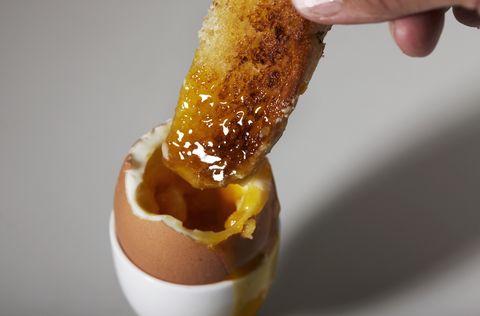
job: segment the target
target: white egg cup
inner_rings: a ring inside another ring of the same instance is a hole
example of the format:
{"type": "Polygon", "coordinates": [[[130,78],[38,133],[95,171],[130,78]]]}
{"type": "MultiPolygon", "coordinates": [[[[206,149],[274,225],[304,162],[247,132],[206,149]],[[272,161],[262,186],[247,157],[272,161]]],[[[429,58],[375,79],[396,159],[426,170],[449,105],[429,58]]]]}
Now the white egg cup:
{"type": "Polygon", "coordinates": [[[211,284],[190,286],[171,283],[154,278],[141,270],[129,260],[118,243],[115,230],[114,217],[112,212],[109,227],[110,241],[112,249],[114,263],[118,279],[124,294],[134,311],[141,316],[225,316],[234,314],[235,305],[234,298],[234,286],[237,281],[229,280],[211,284]]]}

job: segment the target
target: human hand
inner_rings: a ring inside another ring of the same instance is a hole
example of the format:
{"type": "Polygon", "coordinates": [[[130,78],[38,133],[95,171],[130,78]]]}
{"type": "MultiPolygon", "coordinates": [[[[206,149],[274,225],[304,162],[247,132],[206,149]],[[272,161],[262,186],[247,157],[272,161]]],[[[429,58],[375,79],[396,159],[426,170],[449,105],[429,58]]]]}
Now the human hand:
{"type": "Polygon", "coordinates": [[[480,0],[292,0],[295,6],[303,16],[315,22],[323,24],[348,24],[371,23],[389,21],[391,34],[401,50],[409,56],[420,57],[430,54],[434,49],[440,37],[443,28],[445,12],[453,5],[453,12],[457,20],[462,24],[473,27],[480,27],[480,0]]]}

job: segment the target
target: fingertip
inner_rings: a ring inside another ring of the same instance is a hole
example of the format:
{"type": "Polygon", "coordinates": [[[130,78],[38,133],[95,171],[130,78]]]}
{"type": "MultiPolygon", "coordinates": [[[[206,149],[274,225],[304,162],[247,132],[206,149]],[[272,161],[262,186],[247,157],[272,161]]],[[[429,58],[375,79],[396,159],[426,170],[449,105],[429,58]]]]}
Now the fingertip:
{"type": "Polygon", "coordinates": [[[413,57],[424,57],[433,52],[439,40],[444,24],[444,10],[436,10],[420,14],[406,17],[398,19],[390,23],[390,31],[398,47],[407,55],[413,57]]]}
{"type": "Polygon", "coordinates": [[[467,26],[474,27],[480,27],[480,12],[478,12],[474,10],[470,10],[460,7],[455,7],[453,10],[454,15],[457,20],[461,23],[467,26]]]}

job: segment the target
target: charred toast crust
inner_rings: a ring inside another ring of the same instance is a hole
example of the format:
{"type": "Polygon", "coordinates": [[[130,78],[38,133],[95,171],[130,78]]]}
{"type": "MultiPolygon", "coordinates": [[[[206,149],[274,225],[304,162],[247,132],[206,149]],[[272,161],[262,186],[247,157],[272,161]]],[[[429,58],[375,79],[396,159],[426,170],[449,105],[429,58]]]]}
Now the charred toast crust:
{"type": "Polygon", "coordinates": [[[194,186],[199,188],[218,187],[247,177],[275,144],[285,129],[289,115],[293,110],[300,94],[304,92],[319,60],[323,53],[323,39],[330,26],[316,25],[298,15],[289,0],[250,0],[244,1],[218,0],[213,2],[200,34],[200,45],[180,93],[177,109],[164,154],[167,165],[194,186]]]}

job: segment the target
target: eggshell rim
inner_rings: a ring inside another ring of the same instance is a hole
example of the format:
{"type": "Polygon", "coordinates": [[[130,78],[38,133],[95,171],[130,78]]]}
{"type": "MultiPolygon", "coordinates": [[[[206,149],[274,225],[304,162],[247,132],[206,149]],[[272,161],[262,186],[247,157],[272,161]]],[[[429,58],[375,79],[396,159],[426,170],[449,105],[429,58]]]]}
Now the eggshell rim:
{"type": "MultiPolygon", "coordinates": [[[[133,214],[141,219],[153,222],[162,222],[177,232],[189,237],[197,242],[204,243],[202,236],[205,232],[195,229],[191,230],[184,227],[182,222],[173,216],[162,214],[152,214],[143,209],[138,203],[136,199],[136,190],[142,182],[146,167],[151,157],[157,148],[161,147],[165,138],[169,131],[171,126],[172,121],[171,119],[152,129],[141,137],[132,147],[128,154],[128,158],[131,165],[129,169],[125,171],[125,192],[127,201],[133,214]]],[[[268,197],[272,189],[271,179],[263,179],[260,177],[255,176],[242,183],[246,187],[258,187],[267,192],[268,197]]],[[[259,209],[263,209],[264,205],[259,209]]]]}

